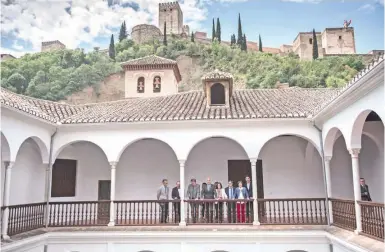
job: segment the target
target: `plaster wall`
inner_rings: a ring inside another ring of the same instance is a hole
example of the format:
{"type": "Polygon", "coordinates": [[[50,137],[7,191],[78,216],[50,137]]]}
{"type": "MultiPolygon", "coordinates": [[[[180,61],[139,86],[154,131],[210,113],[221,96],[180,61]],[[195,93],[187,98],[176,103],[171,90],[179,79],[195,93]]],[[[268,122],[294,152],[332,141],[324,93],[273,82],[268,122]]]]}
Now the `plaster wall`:
{"type": "Polygon", "coordinates": [[[169,95],[178,93],[178,85],[173,69],[158,69],[160,70],[155,70],[125,71],[125,98],[138,97],[149,97],[169,95]],[[153,92],[153,81],[155,76],[161,76],[161,90],[158,94],[153,92]],[[144,77],[145,81],[145,89],[143,93],[137,93],[137,85],[139,77],[144,77]]]}

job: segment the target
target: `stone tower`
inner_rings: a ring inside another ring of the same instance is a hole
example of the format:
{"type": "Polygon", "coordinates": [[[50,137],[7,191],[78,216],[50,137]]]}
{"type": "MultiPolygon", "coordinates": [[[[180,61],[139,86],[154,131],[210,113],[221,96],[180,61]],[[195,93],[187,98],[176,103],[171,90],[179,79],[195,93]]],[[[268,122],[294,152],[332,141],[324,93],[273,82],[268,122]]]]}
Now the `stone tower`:
{"type": "Polygon", "coordinates": [[[353,27],[349,27],[345,28],[327,28],[323,31],[322,36],[322,45],[324,49],[326,54],[355,54],[356,52],[355,44],[354,29],[353,27]]]}
{"type": "Polygon", "coordinates": [[[178,35],[182,34],[183,30],[183,13],[178,2],[170,2],[166,3],[159,3],[159,28],[163,34],[164,28],[164,22],[166,22],[166,33],[169,34],[174,34],[178,35]]]}

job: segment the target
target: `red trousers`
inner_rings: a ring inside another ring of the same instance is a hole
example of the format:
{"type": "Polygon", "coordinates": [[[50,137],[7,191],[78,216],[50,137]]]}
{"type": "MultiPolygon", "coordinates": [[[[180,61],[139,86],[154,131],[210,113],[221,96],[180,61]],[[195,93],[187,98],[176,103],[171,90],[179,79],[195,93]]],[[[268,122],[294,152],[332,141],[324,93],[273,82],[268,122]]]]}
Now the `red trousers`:
{"type": "Polygon", "coordinates": [[[245,206],[246,204],[244,203],[242,204],[238,202],[236,205],[237,217],[237,222],[240,223],[245,223],[245,206]]]}

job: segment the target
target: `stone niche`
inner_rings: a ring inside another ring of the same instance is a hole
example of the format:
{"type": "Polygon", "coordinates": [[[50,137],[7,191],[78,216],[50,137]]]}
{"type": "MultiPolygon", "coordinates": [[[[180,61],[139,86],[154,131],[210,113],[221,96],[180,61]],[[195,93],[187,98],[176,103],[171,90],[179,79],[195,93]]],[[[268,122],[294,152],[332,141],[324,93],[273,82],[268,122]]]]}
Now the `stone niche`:
{"type": "Polygon", "coordinates": [[[217,69],[213,71],[206,74],[202,77],[202,81],[203,87],[207,102],[207,107],[219,106],[223,106],[228,107],[230,104],[230,99],[232,95],[233,89],[233,77],[230,73],[222,72],[217,69]]]}

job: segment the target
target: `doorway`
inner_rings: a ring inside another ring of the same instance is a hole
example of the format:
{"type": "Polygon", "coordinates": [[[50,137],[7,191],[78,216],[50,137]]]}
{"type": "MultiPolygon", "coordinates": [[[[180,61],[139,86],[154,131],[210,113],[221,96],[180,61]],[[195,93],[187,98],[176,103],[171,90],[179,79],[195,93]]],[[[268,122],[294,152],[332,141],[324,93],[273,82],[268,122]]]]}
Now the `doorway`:
{"type": "Polygon", "coordinates": [[[102,201],[109,201],[110,199],[111,181],[109,180],[99,180],[98,183],[98,201],[99,201],[98,205],[98,209],[97,216],[98,224],[107,224],[109,223],[110,211],[110,202],[99,202],[102,201]]]}

